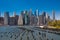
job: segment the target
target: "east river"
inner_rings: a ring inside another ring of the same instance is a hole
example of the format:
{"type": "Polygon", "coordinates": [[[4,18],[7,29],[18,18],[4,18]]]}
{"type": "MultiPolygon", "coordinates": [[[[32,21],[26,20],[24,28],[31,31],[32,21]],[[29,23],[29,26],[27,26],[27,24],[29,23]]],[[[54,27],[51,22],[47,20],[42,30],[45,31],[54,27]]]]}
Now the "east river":
{"type": "MultiPolygon", "coordinates": [[[[40,29],[41,28],[33,27],[31,26],[30,28],[29,26],[26,27],[26,26],[23,27],[23,26],[0,26],[0,40],[60,40],[60,35],[59,34],[55,34],[55,33],[50,33],[51,31],[48,30],[40,29]]],[[[52,32],[53,32],[53,31],[52,32]]]]}

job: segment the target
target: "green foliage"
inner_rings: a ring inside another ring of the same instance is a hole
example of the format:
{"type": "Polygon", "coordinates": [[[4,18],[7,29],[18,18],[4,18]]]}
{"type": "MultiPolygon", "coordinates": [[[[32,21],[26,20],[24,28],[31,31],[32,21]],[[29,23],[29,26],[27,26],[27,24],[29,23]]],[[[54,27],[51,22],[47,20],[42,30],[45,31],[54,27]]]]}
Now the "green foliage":
{"type": "Polygon", "coordinates": [[[55,28],[60,28],[60,20],[57,20],[53,21],[49,21],[48,24],[50,26],[57,27],[55,28]]]}

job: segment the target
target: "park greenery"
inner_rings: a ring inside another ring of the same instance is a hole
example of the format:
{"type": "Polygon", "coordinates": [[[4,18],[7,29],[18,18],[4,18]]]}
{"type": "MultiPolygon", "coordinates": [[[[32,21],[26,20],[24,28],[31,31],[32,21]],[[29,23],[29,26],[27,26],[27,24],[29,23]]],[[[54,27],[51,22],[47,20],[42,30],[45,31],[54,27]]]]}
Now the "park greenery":
{"type": "Polygon", "coordinates": [[[52,21],[49,21],[48,24],[49,26],[54,27],[58,29],[60,29],[60,20],[56,20],[52,21]]]}

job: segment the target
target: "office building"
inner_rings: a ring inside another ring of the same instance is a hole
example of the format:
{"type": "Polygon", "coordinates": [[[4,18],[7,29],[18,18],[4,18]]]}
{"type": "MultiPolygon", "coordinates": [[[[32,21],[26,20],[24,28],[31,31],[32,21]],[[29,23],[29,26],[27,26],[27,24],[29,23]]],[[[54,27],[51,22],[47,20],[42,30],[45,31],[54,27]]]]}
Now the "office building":
{"type": "Polygon", "coordinates": [[[32,17],[33,19],[32,15],[33,17],[32,10],[31,8],[28,13],[29,21],[29,25],[33,24],[32,23],[32,17]]]}
{"type": "Polygon", "coordinates": [[[24,10],[26,11],[21,11],[20,19],[22,19],[19,21],[22,21],[23,25],[28,25],[29,23],[28,11],[24,10]]]}
{"type": "Polygon", "coordinates": [[[0,17],[0,25],[4,25],[4,18],[2,17],[0,17]]]}
{"type": "Polygon", "coordinates": [[[43,20],[44,22],[43,17],[42,15],[39,15],[39,25],[43,25],[43,20]]]}
{"type": "Polygon", "coordinates": [[[35,14],[35,15],[38,19],[39,14],[39,10],[37,9],[34,14],[35,14]]]}
{"type": "Polygon", "coordinates": [[[21,11],[22,21],[23,19],[23,25],[25,25],[25,11],[21,11]]]}
{"type": "Polygon", "coordinates": [[[18,20],[19,16],[17,15],[13,18],[15,18],[15,25],[18,25],[18,20]]]}
{"type": "Polygon", "coordinates": [[[28,23],[28,13],[29,12],[25,11],[25,25],[29,24],[28,23]]]}
{"type": "Polygon", "coordinates": [[[39,25],[39,10],[37,9],[34,14],[35,16],[35,24],[38,25],[39,25]]]}
{"type": "Polygon", "coordinates": [[[9,12],[5,12],[4,15],[4,25],[9,25],[9,12]]]}
{"type": "Polygon", "coordinates": [[[28,13],[28,16],[32,16],[33,14],[32,13],[32,9],[30,9],[28,13]]]}
{"type": "Polygon", "coordinates": [[[10,17],[10,20],[9,25],[15,25],[15,21],[16,23],[15,18],[16,17],[10,17]]]}
{"type": "Polygon", "coordinates": [[[22,15],[20,15],[18,21],[18,25],[23,25],[23,19],[22,15]]]}
{"type": "Polygon", "coordinates": [[[43,23],[45,26],[46,22],[46,12],[43,12],[42,16],[43,20],[43,23]]]}
{"type": "Polygon", "coordinates": [[[17,13],[15,12],[12,13],[14,14],[11,18],[10,16],[10,20],[9,25],[18,25],[18,20],[19,16],[15,14],[17,13]]]}
{"type": "Polygon", "coordinates": [[[54,10],[52,11],[53,17],[53,22],[55,19],[55,11],[54,10]]]}
{"type": "Polygon", "coordinates": [[[48,25],[49,20],[50,22],[50,17],[46,12],[46,25],[48,25]]]}

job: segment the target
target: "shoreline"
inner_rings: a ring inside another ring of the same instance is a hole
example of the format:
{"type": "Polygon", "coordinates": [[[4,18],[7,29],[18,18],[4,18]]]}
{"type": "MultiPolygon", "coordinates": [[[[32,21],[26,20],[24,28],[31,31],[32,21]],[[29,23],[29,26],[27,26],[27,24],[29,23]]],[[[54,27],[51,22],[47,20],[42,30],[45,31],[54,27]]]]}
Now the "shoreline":
{"type": "MultiPolygon", "coordinates": [[[[45,30],[48,30],[49,33],[52,33],[60,35],[60,29],[50,28],[42,28],[34,26],[33,27],[33,28],[37,28],[45,30]]],[[[23,26],[13,25],[15,26],[10,26],[13,27],[24,27],[24,26],[23,26]]],[[[5,26],[5,25],[1,26],[0,27],[9,27],[10,25],[5,26]]],[[[26,25],[25,28],[26,27],[27,27],[26,25]]],[[[29,27],[30,27],[30,26],[29,25],[29,27]]],[[[31,27],[32,27],[32,26],[31,25],[31,27]]]]}
{"type": "MultiPolygon", "coordinates": [[[[42,28],[38,26],[32,26],[34,27],[43,29],[50,30],[56,31],[60,31],[60,29],[56,28],[52,28],[44,27],[42,28]]],[[[15,27],[20,25],[1,25],[0,26],[1,27],[5,27],[3,26],[8,27],[9,26],[14,27],[15,26],[15,27]]],[[[30,27],[32,25],[21,25],[20,28],[21,26],[23,27],[26,26],[24,27],[29,26],[30,27]]]]}

